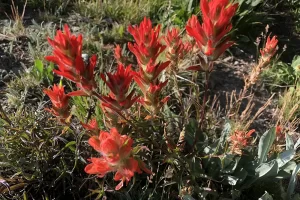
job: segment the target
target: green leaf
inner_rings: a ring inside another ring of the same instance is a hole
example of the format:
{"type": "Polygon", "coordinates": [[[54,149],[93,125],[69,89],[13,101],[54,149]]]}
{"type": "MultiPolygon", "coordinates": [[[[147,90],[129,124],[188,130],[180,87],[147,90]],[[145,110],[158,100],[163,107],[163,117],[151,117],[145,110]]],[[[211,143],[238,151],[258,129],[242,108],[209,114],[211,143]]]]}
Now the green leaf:
{"type": "Polygon", "coordinates": [[[72,151],[74,152],[76,148],[73,146],[76,146],[76,141],[71,141],[67,143],[64,148],[68,148],[72,151]]]}
{"type": "Polygon", "coordinates": [[[230,154],[226,154],[228,155],[225,155],[221,161],[222,165],[222,169],[220,170],[224,173],[228,173],[227,174],[233,173],[238,165],[239,161],[241,157],[237,157],[237,156],[230,154]]]}
{"type": "Polygon", "coordinates": [[[245,35],[240,35],[238,38],[239,41],[246,43],[250,41],[249,37],[245,35]]]}
{"type": "Polygon", "coordinates": [[[268,158],[266,158],[269,151],[274,141],[276,136],[275,127],[274,127],[267,131],[261,136],[259,143],[258,150],[258,154],[259,164],[263,163],[268,158]]]}
{"type": "Polygon", "coordinates": [[[75,144],[76,146],[76,141],[71,141],[67,143],[58,153],[53,156],[53,159],[60,155],[66,148],[69,148],[73,153],[76,149],[75,144]]]}
{"type": "Polygon", "coordinates": [[[288,134],[284,135],[286,136],[286,150],[289,150],[294,149],[294,143],[292,137],[288,134]]]}
{"type": "Polygon", "coordinates": [[[280,168],[286,164],[293,159],[295,154],[295,150],[293,149],[285,151],[281,153],[280,153],[278,158],[276,160],[278,163],[278,167],[280,168]]]}
{"type": "Polygon", "coordinates": [[[234,176],[238,178],[239,179],[238,182],[241,183],[245,180],[248,174],[248,172],[243,168],[239,168],[241,169],[237,169],[234,174],[234,176]]]}
{"type": "Polygon", "coordinates": [[[191,175],[194,177],[199,177],[197,178],[201,177],[204,172],[201,165],[201,159],[196,157],[191,158],[193,159],[189,159],[189,166],[191,171],[191,175]]]}
{"type": "Polygon", "coordinates": [[[192,118],[188,121],[190,122],[185,126],[185,141],[191,146],[192,146],[195,139],[195,135],[196,135],[198,131],[197,132],[198,128],[198,124],[196,120],[192,118]]]}
{"type": "Polygon", "coordinates": [[[193,1],[195,0],[189,0],[188,7],[187,9],[188,13],[192,13],[193,9],[192,5],[193,7],[193,1]]]}
{"type": "Polygon", "coordinates": [[[258,199],[260,200],[273,200],[272,196],[266,191],[265,190],[265,194],[258,199]]]}
{"type": "Polygon", "coordinates": [[[54,77],[53,73],[54,65],[53,63],[50,63],[50,66],[49,64],[46,70],[47,75],[46,75],[50,82],[52,84],[54,77]]]}
{"type": "Polygon", "coordinates": [[[297,164],[295,163],[297,162],[291,161],[289,162],[285,165],[282,167],[281,168],[281,169],[275,178],[283,179],[284,178],[290,178],[293,171],[297,164]]]}
{"type": "Polygon", "coordinates": [[[287,191],[287,199],[289,200],[291,199],[294,192],[297,179],[297,175],[300,170],[300,164],[298,164],[294,169],[292,173],[292,176],[291,176],[287,191]]]}
{"type": "Polygon", "coordinates": [[[300,145],[300,138],[299,138],[294,146],[294,149],[297,150],[297,149],[300,145]]]}
{"type": "Polygon", "coordinates": [[[264,177],[264,178],[269,176],[273,176],[277,175],[278,171],[279,171],[278,162],[277,162],[274,160],[271,161],[267,163],[263,163],[260,165],[255,169],[256,175],[259,178],[264,177]]]}
{"type": "Polygon", "coordinates": [[[300,56],[295,56],[293,59],[291,66],[294,70],[296,74],[296,75],[300,75],[300,66],[299,68],[300,64],[300,56]]]}
{"type": "Polygon", "coordinates": [[[43,75],[44,66],[42,62],[42,61],[37,59],[36,61],[35,59],[35,64],[34,65],[37,70],[38,70],[41,75],[43,75]]]}
{"type": "Polygon", "coordinates": [[[225,141],[226,142],[229,135],[231,131],[231,125],[229,120],[227,119],[226,119],[223,130],[222,131],[219,142],[218,146],[221,146],[223,149],[225,145],[225,141]]]}
{"type": "Polygon", "coordinates": [[[251,6],[255,7],[256,6],[263,1],[261,0],[254,0],[251,2],[251,6]]]}
{"type": "Polygon", "coordinates": [[[184,200],[196,200],[190,195],[185,195],[181,198],[184,200]]]}
{"type": "Polygon", "coordinates": [[[234,176],[226,175],[223,177],[228,183],[228,184],[233,186],[236,185],[239,180],[239,178],[234,176]]]}
{"type": "Polygon", "coordinates": [[[292,200],[300,200],[300,194],[298,193],[294,195],[292,200]]]}

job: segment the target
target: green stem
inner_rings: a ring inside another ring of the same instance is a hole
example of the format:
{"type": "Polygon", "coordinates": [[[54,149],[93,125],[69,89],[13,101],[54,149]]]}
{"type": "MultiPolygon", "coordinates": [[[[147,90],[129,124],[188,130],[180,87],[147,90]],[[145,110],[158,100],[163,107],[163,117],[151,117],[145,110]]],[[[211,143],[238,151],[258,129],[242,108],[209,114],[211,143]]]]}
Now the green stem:
{"type": "MultiPolygon", "coordinates": [[[[203,127],[205,117],[206,113],[206,105],[208,98],[208,88],[210,72],[209,71],[205,71],[205,84],[204,95],[202,105],[201,117],[200,118],[198,128],[201,130],[203,127]]],[[[194,141],[192,150],[193,149],[194,151],[197,141],[198,143],[199,138],[199,134],[195,134],[195,138],[194,141]]],[[[212,61],[209,65],[211,66],[208,68],[212,69],[213,62],[212,61]]]]}
{"type": "Polygon", "coordinates": [[[185,109],[181,93],[180,93],[178,81],[177,77],[175,72],[172,73],[175,87],[176,92],[178,96],[178,98],[181,108],[181,110],[183,114],[182,123],[181,121],[182,125],[183,125],[186,118],[185,117],[185,109]]]}

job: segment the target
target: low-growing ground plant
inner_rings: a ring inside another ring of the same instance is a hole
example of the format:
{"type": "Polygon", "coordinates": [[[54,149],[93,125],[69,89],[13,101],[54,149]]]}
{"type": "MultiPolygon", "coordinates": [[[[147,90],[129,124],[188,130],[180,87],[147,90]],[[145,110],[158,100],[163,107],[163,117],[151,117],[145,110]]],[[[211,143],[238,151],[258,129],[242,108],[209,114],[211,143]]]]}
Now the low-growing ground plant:
{"type": "Polygon", "coordinates": [[[280,61],[279,62],[275,62],[269,69],[265,70],[262,74],[262,78],[264,83],[271,91],[273,90],[291,87],[295,86],[300,83],[299,82],[299,76],[300,78],[299,72],[300,58],[299,56],[295,56],[291,64],[290,65],[280,61]]]}

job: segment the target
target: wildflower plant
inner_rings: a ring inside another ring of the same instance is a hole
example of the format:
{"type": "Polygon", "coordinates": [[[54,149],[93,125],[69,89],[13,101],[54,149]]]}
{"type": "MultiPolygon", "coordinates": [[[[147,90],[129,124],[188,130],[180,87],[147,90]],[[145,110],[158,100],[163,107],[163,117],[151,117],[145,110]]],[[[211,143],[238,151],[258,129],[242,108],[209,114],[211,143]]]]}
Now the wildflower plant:
{"type": "MultiPolygon", "coordinates": [[[[128,64],[129,59],[122,54],[123,50],[118,44],[114,51],[116,62],[113,72],[96,74],[97,68],[97,56],[93,54],[86,63],[82,57],[84,37],[80,34],[76,37],[66,24],[63,30],[58,30],[54,39],[47,38],[53,49],[52,55],[46,56],[46,60],[56,63],[56,67],[52,72],[71,82],[68,87],[61,83],[49,89],[44,89],[44,93],[49,96],[52,106],[48,111],[67,127],[72,129],[78,120],[72,115],[70,98],[82,97],[89,101],[96,100],[98,114],[86,107],[87,119],[80,122],[89,138],[87,143],[92,147],[85,157],[80,157],[85,163],[84,171],[101,182],[98,189],[100,196],[110,192],[112,187],[116,190],[136,189],[142,184],[143,191],[139,194],[138,199],[157,197],[169,199],[173,198],[194,199],[216,198],[217,192],[235,194],[248,188],[258,181],[262,181],[268,178],[285,178],[292,174],[287,167],[294,166],[293,170],[299,169],[299,165],[295,155],[300,142],[293,141],[288,133],[280,135],[280,144],[285,144],[285,149],[277,150],[279,129],[277,123],[262,135],[249,127],[260,112],[251,119],[245,117],[251,111],[250,106],[241,111],[242,100],[248,99],[250,103],[251,88],[257,81],[262,70],[266,68],[276,53],[278,40],[275,36],[268,38],[266,44],[260,51],[259,62],[245,78],[245,85],[239,96],[231,101],[233,105],[227,111],[225,120],[220,120],[218,125],[210,123],[209,116],[215,114],[213,107],[209,110],[209,83],[216,60],[220,58],[224,52],[234,44],[230,37],[232,26],[232,19],[238,8],[239,4],[228,0],[201,0],[202,24],[195,14],[188,20],[184,31],[173,27],[165,31],[161,30],[161,25],[154,26],[150,19],[145,17],[139,25],[129,25],[128,30],[134,40],[126,45],[137,61],[128,64]],[[199,80],[204,73],[205,84],[203,94],[199,90],[199,80]],[[174,84],[177,89],[177,96],[173,96],[169,89],[174,84]],[[180,64],[186,59],[192,59],[188,67],[180,64]],[[103,181],[111,178],[119,183],[111,187],[111,181],[103,181]],[[182,87],[182,81],[185,85],[192,84],[189,89],[182,87]],[[221,125],[223,126],[222,131],[212,127],[221,125]],[[181,106],[172,105],[177,99],[181,106]],[[108,91],[104,91],[100,85],[105,85],[108,91]],[[75,84],[77,90],[70,91],[75,84]],[[101,115],[101,122],[97,115],[101,115]],[[175,191],[171,198],[171,191],[175,191]],[[202,105],[198,104],[202,100],[202,105]]],[[[291,199],[292,190],[286,196],[291,199]]],[[[289,187],[294,187],[292,182],[289,187]]]]}

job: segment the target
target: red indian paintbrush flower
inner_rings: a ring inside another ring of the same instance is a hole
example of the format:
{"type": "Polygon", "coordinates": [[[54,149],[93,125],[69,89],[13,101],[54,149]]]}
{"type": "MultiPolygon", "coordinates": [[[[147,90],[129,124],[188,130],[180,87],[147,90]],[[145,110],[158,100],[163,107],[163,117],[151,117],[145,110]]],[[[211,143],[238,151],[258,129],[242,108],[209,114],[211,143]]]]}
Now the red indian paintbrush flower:
{"type": "Polygon", "coordinates": [[[278,41],[276,36],[273,36],[271,40],[269,35],[267,38],[266,44],[264,48],[260,50],[262,60],[268,62],[273,57],[277,50],[277,45],[278,41]]]}
{"type": "Polygon", "coordinates": [[[236,131],[231,135],[229,139],[231,148],[231,152],[238,154],[241,154],[242,152],[241,150],[249,145],[250,140],[252,135],[255,131],[254,129],[251,130],[247,132],[241,131],[236,131]]]}
{"type": "Polygon", "coordinates": [[[282,128],[283,127],[279,125],[278,124],[275,128],[276,137],[277,141],[285,141],[285,134],[282,128]]]}
{"type": "Polygon", "coordinates": [[[121,49],[120,45],[117,45],[114,50],[114,56],[116,59],[118,64],[125,64],[126,60],[127,59],[123,56],[122,51],[122,47],[121,49]]]}
{"type": "Polygon", "coordinates": [[[133,78],[134,73],[133,72],[130,65],[126,67],[120,63],[117,68],[116,72],[114,74],[110,73],[107,73],[108,80],[104,74],[101,74],[101,77],[110,90],[109,96],[102,96],[103,100],[100,105],[107,119],[108,124],[107,125],[111,127],[118,127],[121,121],[119,117],[122,115],[124,110],[129,109],[137,100],[139,96],[134,96],[135,92],[134,88],[128,95],[128,91],[133,78]]]}
{"type": "Polygon", "coordinates": [[[70,80],[76,83],[77,87],[82,90],[74,92],[71,95],[75,96],[80,95],[91,95],[92,90],[96,85],[94,79],[94,70],[96,63],[97,59],[96,54],[92,56],[88,65],[86,66],[83,60],[82,55],[82,35],[76,36],[71,34],[69,27],[66,24],[64,27],[64,32],[58,30],[56,35],[53,40],[49,38],[48,39],[49,44],[54,48],[52,56],[45,56],[46,60],[53,62],[58,65],[58,70],[53,70],[53,72],[70,80]]]}
{"type": "Polygon", "coordinates": [[[209,57],[207,58],[212,61],[217,59],[226,49],[233,45],[233,42],[229,41],[228,37],[226,36],[232,28],[231,19],[234,15],[238,7],[238,4],[233,4],[228,0],[200,0],[200,6],[203,16],[203,24],[201,25],[194,14],[188,21],[186,28],[188,34],[195,39],[202,53],[209,57]]]}
{"type": "Polygon", "coordinates": [[[146,85],[143,79],[142,79],[138,76],[134,78],[136,82],[141,89],[144,95],[143,97],[139,99],[139,103],[141,103],[146,109],[154,114],[156,114],[160,109],[169,99],[169,97],[166,97],[161,100],[160,99],[160,93],[163,87],[165,87],[168,81],[160,82],[159,82],[156,84],[154,84],[150,83],[150,85],[146,85]]]}
{"type": "Polygon", "coordinates": [[[139,26],[134,27],[130,26],[128,27],[128,31],[134,38],[136,43],[132,44],[128,42],[128,47],[131,52],[135,55],[140,65],[146,65],[150,62],[156,63],[155,62],[156,60],[159,55],[166,47],[160,43],[159,39],[160,25],[159,25],[154,28],[152,28],[152,24],[151,20],[145,17],[143,21],[141,22],[139,26]]]}
{"type": "Polygon", "coordinates": [[[69,117],[70,113],[69,106],[68,107],[69,99],[70,97],[64,93],[64,88],[61,83],[57,86],[55,83],[54,86],[53,85],[52,90],[50,89],[44,89],[43,92],[47,95],[48,95],[52,103],[52,108],[50,109],[45,109],[47,110],[53,114],[55,116],[61,119],[62,121],[68,117],[69,117]]]}
{"type": "Polygon", "coordinates": [[[165,35],[164,40],[165,42],[167,47],[167,51],[166,56],[171,62],[176,63],[181,59],[192,49],[192,45],[188,42],[184,43],[183,42],[180,36],[179,29],[177,28],[173,28],[170,30],[168,30],[166,36],[165,35]]]}
{"type": "Polygon", "coordinates": [[[167,68],[170,63],[170,61],[168,61],[160,64],[152,65],[151,63],[147,65],[145,70],[145,72],[141,66],[139,72],[135,73],[134,78],[135,81],[141,90],[144,95],[144,97],[139,99],[139,101],[145,108],[153,113],[157,113],[164,103],[166,103],[169,98],[167,97],[162,100],[159,100],[160,97],[160,93],[163,87],[165,87],[168,81],[160,82],[158,79],[159,74],[166,68],[167,68]]]}
{"type": "MultiPolygon", "coordinates": [[[[169,61],[162,63],[157,63],[156,61],[158,57],[164,50],[166,46],[161,44],[159,39],[160,25],[154,28],[152,26],[151,19],[144,18],[140,25],[135,27],[129,26],[128,30],[133,36],[136,42],[134,45],[128,42],[128,47],[131,52],[134,53],[138,61],[139,67],[139,71],[134,75],[134,79],[143,92],[144,97],[138,100],[149,111],[153,113],[157,113],[161,107],[159,99],[161,89],[166,85],[167,81],[161,84],[158,78],[162,71],[167,68],[171,61],[169,61]],[[154,91],[153,88],[160,88],[158,89],[154,91]]],[[[167,102],[164,99],[163,102],[167,102]]]]}
{"type": "Polygon", "coordinates": [[[110,91],[109,95],[107,97],[103,97],[105,100],[105,105],[109,104],[114,107],[115,106],[121,110],[130,108],[135,101],[136,101],[138,97],[134,97],[134,95],[135,91],[133,90],[127,95],[129,88],[130,85],[133,79],[133,72],[130,65],[126,67],[125,68],[123,64],[119,64],[117,70],[114,74],[110,73],[107,73],[108,79],[108,81],[103,73],[102,75],[101,73],[101,77],[108,87],[109,87],[110,91]]]}
{"type": "Polygon", "coordinates": [[[90,120],[87,124],[81,123],[83,127],[87,130],[93,132],[91,133],[95,133],[98,134],[100,130],[96,119],[94,118],[90,120]]]}
{"type": "Polygon", "coordinates": [[[99,158],[93,158],[89,159],[90,163],[85,168],[85,172],[89,174],[96,174],[100,177],[104,177],[107,173],[112,172],[116,172],[114,179],[116,181],[121,181],[116,187],[115,189],[118,190],[123,187],[124,183],[128,183],[134,175],[135,172],[142,173],[141,169],[147,173],[151,174],[152,172],[145,167],[144,163],[135,159],[132,155],[132,148],[133,140],[129,136],[125,135],[120,135],[116,128],[112,128],[110,132],[101,131],[99,137],[91,137],[89,140],[89,144],[97,151],[103,156],[99,158]]]}
{"type": "Polygon", "coordinates": [[[139,68],[139,72],[134,75],[139,76],[143,79],[149,84],[152,83],[156,83],[161,72],[169,66],[170,62],[171,61],[167,61],[167,62],[155,64],[151,62],[147,65],[139,68]]]}

